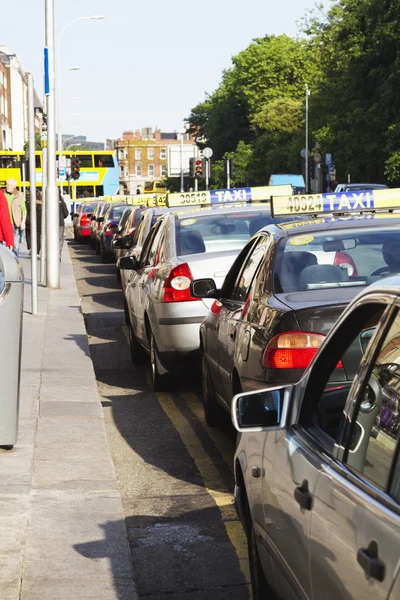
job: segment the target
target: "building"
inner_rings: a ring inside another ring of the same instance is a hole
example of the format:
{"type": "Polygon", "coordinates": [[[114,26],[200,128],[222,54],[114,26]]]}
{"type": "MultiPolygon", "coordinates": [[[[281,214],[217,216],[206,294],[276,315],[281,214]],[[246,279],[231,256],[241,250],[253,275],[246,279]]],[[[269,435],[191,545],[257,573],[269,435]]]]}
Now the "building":
{"type": "MultiPolygon", "coordinates": [[[[162,133],[157,127],[153,133],[153,128],[147,127],[134,131],[124,131],[122,137],[115,141],[107,140],[107,149],[116,148],[120,173],[120,185],[123,193],[135,194],[138,188],[143,193],[145,182],[150,181],[159,181],[175,173],[171,173],[170,162],[172,155],[171,149],[177,149],[182,145],[181,136],[175,132],[171,133],[162,133]]],[[[189,160],[188,156],[194,156],[195,146],[193,138],[188,134],[184,134],[183,142],[185,158],[184,162],[186,171],[189,160]]]]}
{"type": "MultiPolygon", "coordinates": [[[[101,142],[88,141],[86,136],[78,135],[74,136],[70,134],[63,134],[62,138],[64,149],[65,149],[69,146],[83,146],[79,150],[104,151],[105,147],[105,144],[101,142]],[[66,144],[67,140],[69,142],[66,144]]],[[[58,136],[57,134],[56,139],[57,149],[58,147],[58,136]]]]}
{"type": "MultiPolygon", "coordinates": [[[[11,139],[6,140],[9,149],[16,151],[23,151],[25,142],[28,140],[29,131],[28,126],[28,90],[27,75],[24,70],[21,62],[16,54],[10,54],[7,46],[0,46],[0,59],[8,72],[8,78],[6,81],[8,89],[8,117],[11,130],[11,139]]],[[[2,143],[5,141],[3,137],[2,143]]],[[[8,133],[5,133],[6,138],[8,133]]]]}
{"type": "Polygon", "coordinates": [[[12,122],[10,88],[9,66],[10,62],[8,56],[0,51],[0,125],[1,129],[0,136],[0,150],[7,150],[12,149],[12,122]]]}

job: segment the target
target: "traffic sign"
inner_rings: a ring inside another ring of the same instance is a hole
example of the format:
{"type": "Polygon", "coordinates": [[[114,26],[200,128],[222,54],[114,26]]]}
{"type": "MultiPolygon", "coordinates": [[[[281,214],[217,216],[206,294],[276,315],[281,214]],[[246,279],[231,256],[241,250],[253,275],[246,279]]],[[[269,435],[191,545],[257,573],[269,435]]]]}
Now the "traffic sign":
{"type": "Polygon", "coordinates": [[[58,172],[59,170],[59,180],[66,179],[66,168],[64,167],[59,167],[58,172]]]}
{"type": "Polygon", "coordinates": [[[336,170],[336,169],[335,165],[331,164],[329,167],[329,171],[330,173],[334,173],[336,170]]]}
{"type": "Polygon", "coordinates": [[[203,149],[203,155],[206,159],[210,159],[213,155],[213,150],[211,148],[207,147],[203,149]]]}
{"type": "Polygon", "coordinates": [[[304,160],[305,158],[310,156],[310,150],[308,150],[304,148],[304,149],[301,150],[300,155],[304,160]]]}
{"type": "Polygon", "coordinates": [[[332,153],[325,153],[325,164],[328,166],[332,165],[332,153]]]}
{"type": "Polygon", "coordinates": [[[67,157],[65,155],[61,155],[59,158],[59,166],[62,167],[66,167],[67,165],[67,157]]]}

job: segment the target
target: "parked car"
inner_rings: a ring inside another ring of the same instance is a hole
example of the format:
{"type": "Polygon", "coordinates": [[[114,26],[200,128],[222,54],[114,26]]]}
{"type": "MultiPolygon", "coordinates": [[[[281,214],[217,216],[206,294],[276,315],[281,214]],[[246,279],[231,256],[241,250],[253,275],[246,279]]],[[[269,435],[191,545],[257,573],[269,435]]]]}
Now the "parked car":
{"type": "Polygon", "coordinates": [[[232,415],[239,437],[235,458],[235,502],[247,533],[254,600],[276,597],[281,600],[358,600],[370,598],[397,600],[400,596],[400,445],[397,425],[400,403],[400,276],[394,276],[382,280],[365,289],[348,306],[298,383],[270,387],[238,395],[233,400],[232,415]],[[352,364],[353,380],[332,386],[330,379],[333,371],[352,364]]]}
{"type": "Polygon", "coordinates": [[[93,214],[97,207],[98,202],[94,201],[87,202],[83,202],[79,205],[77,213],[74,213],[74,222],[73,220],[74,236],[75,240],[78,242],[88,241],[90,238],[90,227],[91,221],[93,214]]]}
{"type": "Polygon", "coordinates": [[[105,215],[107,211],[111,204],[106,201],[97,211],[96,221],[93,229],[94,245],[94,249],[97,255],[101,254],[100,253],[100,233],[104,220],[105,215]]]}
{"type": "Polygon", "coordinates": [[[383,184],[365,183],[356,183],[352,184],[338,184],[336,188],[334,193],[343,192],[361,191],[370,190],[381,190],[388,189],[388,186],[383,184]]]}
{"type": "Polygon", "coordinates": [[[99,237],[100,253],[103,263],[112,262],[114,257],[114,252],[112,246],[112,240],[115,234],[117,233],[120,220],[127,206],[126,202],[120,204],[116,203],[112,203],[108,208],[104,215],[99,232],[99,237]]]}

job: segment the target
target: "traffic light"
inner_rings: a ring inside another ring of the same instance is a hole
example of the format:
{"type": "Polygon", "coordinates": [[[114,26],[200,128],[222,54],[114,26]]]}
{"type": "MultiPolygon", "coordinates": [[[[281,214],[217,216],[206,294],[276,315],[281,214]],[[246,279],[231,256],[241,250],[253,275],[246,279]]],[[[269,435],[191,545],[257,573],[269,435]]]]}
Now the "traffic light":
{"type": "Polygon", "coordinates": [[[189,160],[189,167],[190,177],[193,177],[193,179],[196,175],[196,159],[193,157],[192,156],[189,160]]]}
{"type": "Polygon", "coordinates": [[[205,159],[199,159],[199,158],[195,160],[195,178],[197,179],[201,179],[205,177],[205,159]]]}
{"type": "Polygon", "coordinates": [[[71,175],[72,179],[76,180],[80,178],[80,163],[79,159],[75,157],[75,158],[72,159],[72,168],[71,175]]]}
{"type": "Polygon", "coordinates": [[[235,178],[235,158],[231,158],[229,159],[230,165],[230,176],[232,179],[235,178]]]}

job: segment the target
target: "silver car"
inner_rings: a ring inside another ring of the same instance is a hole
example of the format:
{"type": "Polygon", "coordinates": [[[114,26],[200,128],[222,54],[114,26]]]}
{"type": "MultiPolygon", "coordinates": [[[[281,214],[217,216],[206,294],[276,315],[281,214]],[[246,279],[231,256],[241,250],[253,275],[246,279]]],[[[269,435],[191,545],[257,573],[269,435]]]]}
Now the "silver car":
{"type": "Polygon", "coordinates": [[[299,383],[238,395],[233,400],[232,417],[240,436],[235,458],[235,500],[248,536],[254,600],[269,598],[271,590],[282,600],[308,599],[319,600],[394,600],[400,598],[400,363],[400,276],[384,279],[364,290],[344,312],[299,383]],[[354,381],[337,385],[328,383],[334,369],[344,369],[350,360],[356,373],[354,381]]]}
{"type": "Polygon", "coordinates": [[[190,294],[190,284],[194,278],[211,277],[220,285],[235,258],[251,236],[271,219],[269,205],[233,205],[181,210],[176,212],[167,212],[153,227],[146,240],[139,260],[133,256],[120,259],[120,268],[130,270],[131,274],[126,286],[126,301],[129,318],[131,351],[133,360],[138,360],[144,351],[150,354],[154,388],[163,390],[168,374],[178,367],[182,369],[182,359],[196,359],[199,351],[199,326],[213,304],[212,300],[198,300],[190,294]]]}

